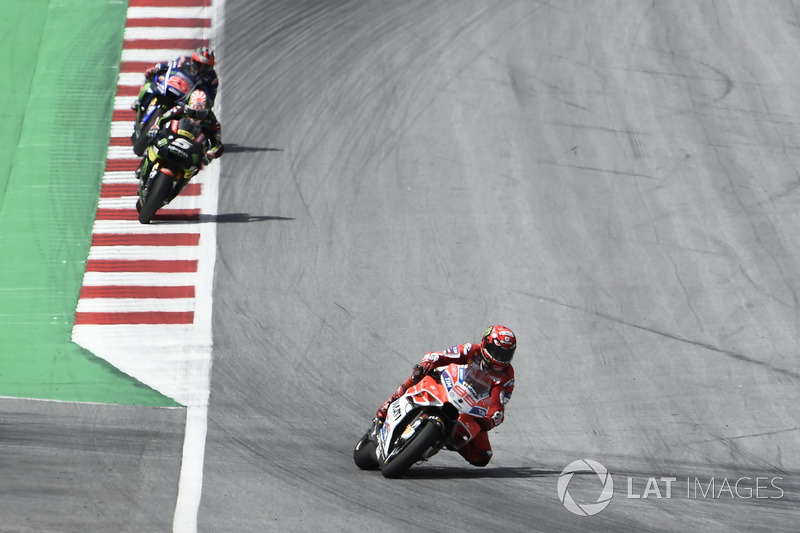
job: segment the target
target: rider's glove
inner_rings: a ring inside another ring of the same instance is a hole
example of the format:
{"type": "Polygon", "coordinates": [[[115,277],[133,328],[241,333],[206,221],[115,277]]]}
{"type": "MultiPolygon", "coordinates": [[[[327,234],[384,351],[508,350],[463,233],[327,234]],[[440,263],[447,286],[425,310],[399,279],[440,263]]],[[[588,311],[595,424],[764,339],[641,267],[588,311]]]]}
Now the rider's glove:
{"type": "Polygon", "coordinates": [[[502,422],[504,418],[504,414],[502,410],[497,410],[488,417],[484,418],[478,419],[478,421],[483,431],[489,431],[498,425],[502,422]]]}
{"type": "Polygon", "coordinates": [[[411,379],[412,383],[417,383],[423,378],[425,374],[422,370],[420,365],[415,365],[412,372],[411,379]]]}
{"type": "Polygon", "coordinates": [[[429,359],[423,359],[417,367],[422,375],[429,375],[433,371],[434,371],[436,367],[433,360],[429,359]]]}
{"type": "Polygon", "coordinates": [[[415,383],[420,381],[424,376],[429,375],[436,369],[435,361],[439,358],[430,353],[425,355],[425,356],[420,363],[414,366],[414,370],[412,374],[412,379],[415,383]]]}
{"type": "Polygon", "coordinates": [[[221,156],[224,152],[224,147],[221,143],[217,145],[208,150],[207,154],[211,159],[215,159],[221,157],[221,156]]]}
{"type": "Polygon", "coordinates": [[[434,367],[424,364],[425,362],[424,360],[423,363],[415,365],[412,374],[411,378],[412,382],[417,383],[422,380],[423,377],[430,374],[434,367]]]}

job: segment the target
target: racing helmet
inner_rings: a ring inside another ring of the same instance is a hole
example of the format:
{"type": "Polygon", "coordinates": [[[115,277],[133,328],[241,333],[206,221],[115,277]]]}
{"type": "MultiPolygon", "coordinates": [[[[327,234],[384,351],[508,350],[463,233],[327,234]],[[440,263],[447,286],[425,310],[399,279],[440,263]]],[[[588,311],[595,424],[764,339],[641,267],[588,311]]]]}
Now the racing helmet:
{"type": "Polygon", "coordinates": [[[498,371],[502,370],[508,366],[513,358],[516,347],[516,336],[508,327],[501,325],[493,325],[488,328],[484,334],[481,343],[481,353],[482,359],[481,363],[484,369],[498,371]]]}
{"type": "Polygon", "coordinates": [[[199,122],[207,118],[209,111],[209,105],[207,96],[203,90],[196,90],[191,93],[188,104],[185,107],[184,112],[185,116],[192,120],[199,122]]]}
{"type": "Polygon", "coordinates": [[[195,71],[202,75],[206,74],[212,70],[215,64],[215,59],[214,52],[206,47],[199,47],[194,52],[191,59],[191,64],[195,71]]]}

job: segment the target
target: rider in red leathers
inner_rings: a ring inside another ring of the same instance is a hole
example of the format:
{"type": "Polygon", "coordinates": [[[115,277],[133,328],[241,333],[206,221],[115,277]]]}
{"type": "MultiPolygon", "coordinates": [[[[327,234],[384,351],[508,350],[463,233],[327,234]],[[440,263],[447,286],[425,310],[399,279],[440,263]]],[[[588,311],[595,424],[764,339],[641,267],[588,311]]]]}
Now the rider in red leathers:
{"type": "Polygon", "coordinates": [[[390,404],[425,376],[437,368],[452,364],[468,364],[472,382],[483,385],[490,390],[490,408],[486,418],[478,419],[483,430],[458,452],[473,466],[486,466],[493,456],[487,432],[504,421],[505,404],[509,401],[514,388],[514,371],[511,363],[516,347],[516,337],[510,329],[501,325],[493,325],[486,330],[480,343],[476,344],[467,343],[452,347],[445,351],[427,353],[419,364],[415,365],[413,373],[377,411],[373,424],[373,433],[383,424],[390,404]]]}

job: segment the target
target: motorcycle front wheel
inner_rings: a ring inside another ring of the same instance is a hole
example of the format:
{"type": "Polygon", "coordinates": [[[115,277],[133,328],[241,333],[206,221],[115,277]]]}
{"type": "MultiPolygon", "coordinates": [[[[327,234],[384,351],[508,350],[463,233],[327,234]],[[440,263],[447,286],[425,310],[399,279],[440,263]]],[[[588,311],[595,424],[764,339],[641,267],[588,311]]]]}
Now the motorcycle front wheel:
{"type": "Polygon", "coordinates": [[[399,444],[400,448],[397,452],[392,454],[383,465],[381,469],[382,475],[387,478],[397,478],[402,477],[405,473],[413,464],[422,459],[424,453],[438,442],[442,436],[439,427],[434,423],[426,421],[421,428],[416,431],[408,440],[399,444]]]}
{"type": "Polygon", "coordinates": [[[137,201],[138,219],[141,224],[149,224],[152,218],[158,210],[164,205],[164,201],[174,185],[174,179],[161,171],[153,178],[153,182],[148,190],[144,201],[140,209],[137,201]]]}
{"type": "Polygon", "coordinates": [[[133,150],[136,155],[141,157],[144,153],[150,140],[148,136],[149,131],[159,118],[163,115],[164,110],[160,107],[154,111],[145,124],[142,124],[138,136],[135,131],[132,140],[133,150]]]}

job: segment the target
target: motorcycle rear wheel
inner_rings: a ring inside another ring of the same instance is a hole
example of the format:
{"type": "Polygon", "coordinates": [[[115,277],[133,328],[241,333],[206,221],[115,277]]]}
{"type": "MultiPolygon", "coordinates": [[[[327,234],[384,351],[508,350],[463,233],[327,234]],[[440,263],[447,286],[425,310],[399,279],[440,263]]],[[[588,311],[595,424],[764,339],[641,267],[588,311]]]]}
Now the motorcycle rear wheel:
{"type": "Polygon", "coordinates": [[[422,459],[422,455],[430,448],[434,446],[442,437],[439,427],[434,423],[426,421],[421,429],[417,430],[411,438],[400,445],[401,447],[400,451],[396,454],[390,457],[388,462],[383,465],[381,469],[382,475],[387,478],[397,478],[402,477],[413,464],[422,459]]]}
{"type": "Polygon", "coordinates": [[[143,204],[142,204],[138,214],[138,219],[141,224],[149,224],[152,218],[155,214],[164,204],[164,200],[172,189],[174,179],[160,171],[154,178],[143,204]]]}
{"type": "Polygon", "coordinates": [[[369,440],[369,432],[367,432],[361,438],[354,448],[353,457],[356,466],[363,470],[375,470],[379,468],[379,464],[376,457],[376,442],[369,440]]]}

